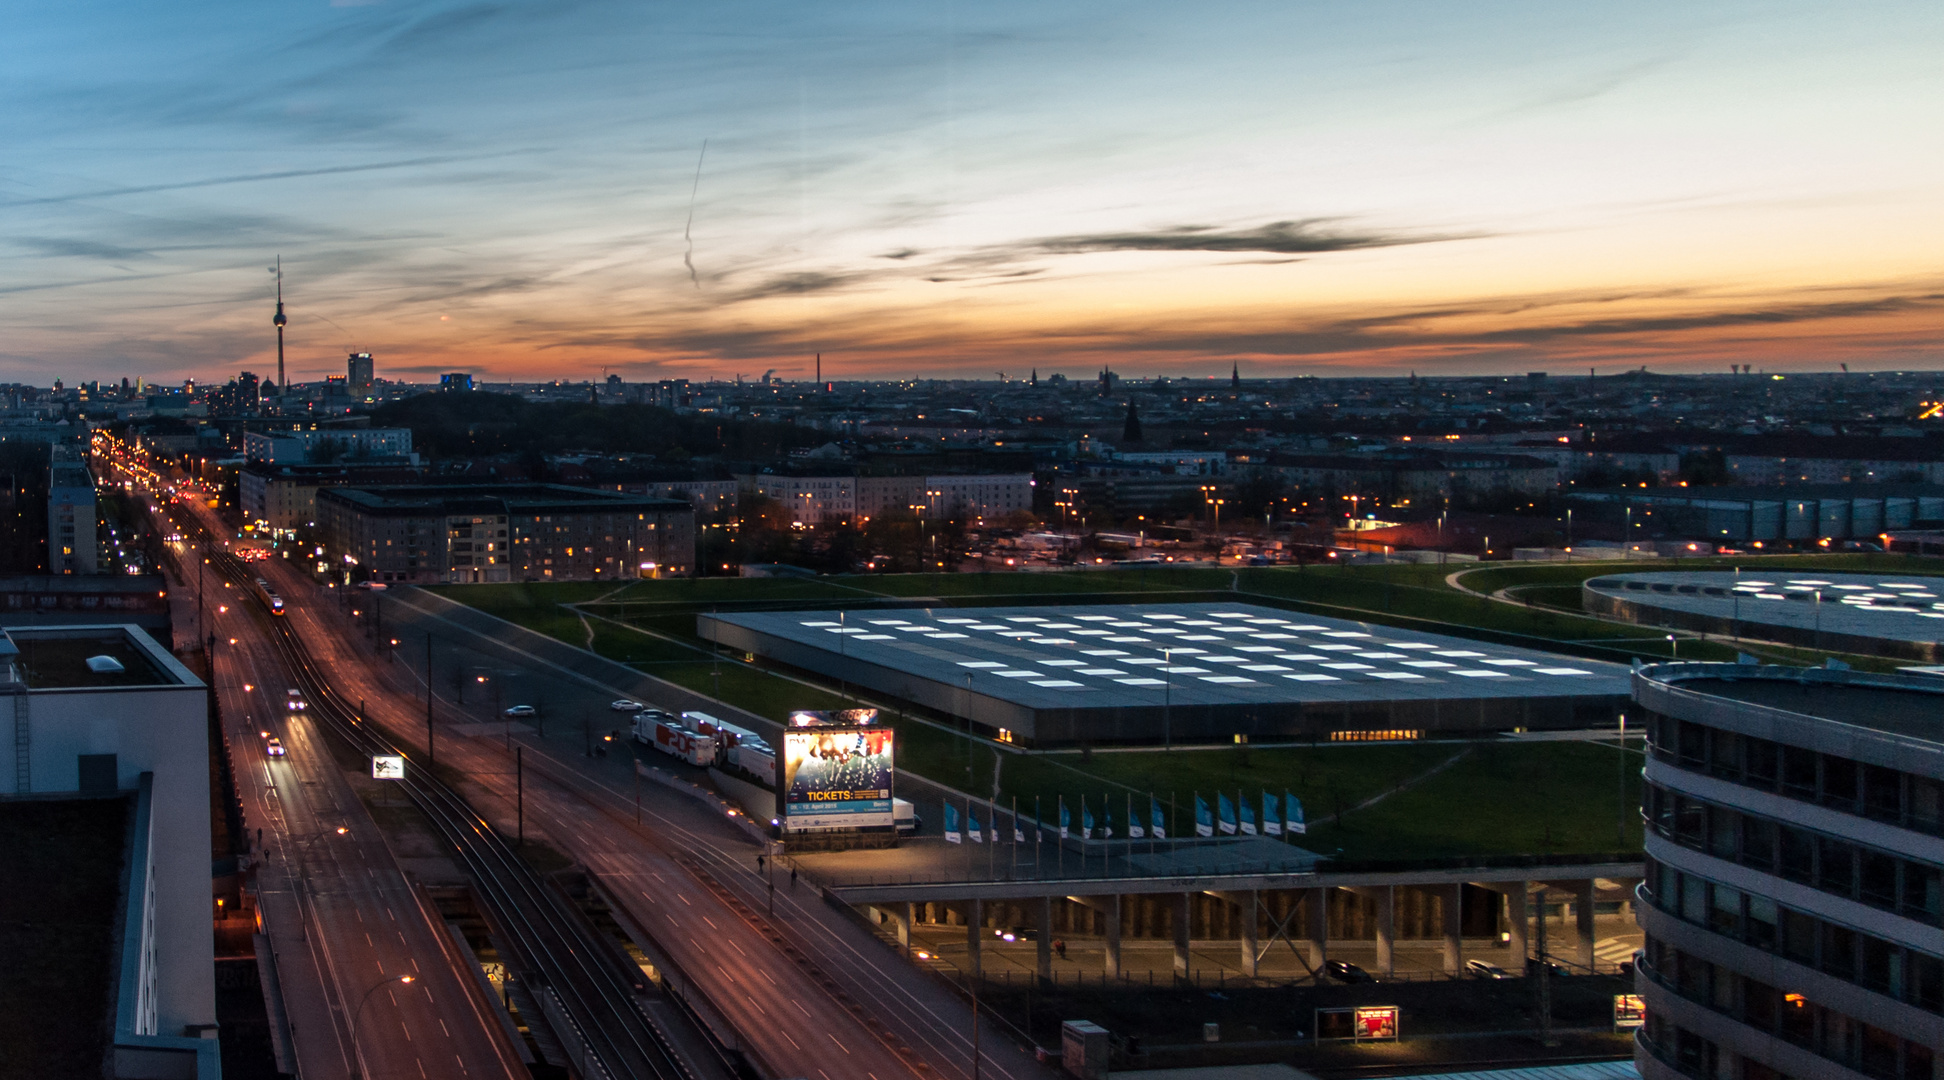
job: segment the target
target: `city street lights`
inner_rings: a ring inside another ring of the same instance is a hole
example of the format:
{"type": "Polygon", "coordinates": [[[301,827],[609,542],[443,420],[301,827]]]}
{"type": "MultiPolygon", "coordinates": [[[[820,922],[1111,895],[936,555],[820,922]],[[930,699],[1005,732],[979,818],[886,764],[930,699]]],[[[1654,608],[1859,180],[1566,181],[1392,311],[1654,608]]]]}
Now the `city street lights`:
{"type": "MultiPolygon", "coordinates": [[[[416,981],[416,977],[411,975],[399,975],[383,979],[366,991],[353,1013],[349,1027],[350,1039],[355,1055],[359,1060],[359,1065],[362,1066],[362,1054],[357,1042],[357,1024],[363,1009],[376,992],[392,984],[409,985],[416,981]]],[[[362,1075],[362,1068],[352,1070],[352,1080],[358,1080],[362,1075]]]]}

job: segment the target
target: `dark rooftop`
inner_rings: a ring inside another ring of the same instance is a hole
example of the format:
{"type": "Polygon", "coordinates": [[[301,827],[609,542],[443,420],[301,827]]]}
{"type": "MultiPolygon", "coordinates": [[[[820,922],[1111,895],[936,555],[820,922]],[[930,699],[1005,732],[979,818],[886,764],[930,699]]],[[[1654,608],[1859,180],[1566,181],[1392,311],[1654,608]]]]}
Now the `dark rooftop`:
{"type": "Polygon", "coordinates": [[[532,513],[555,511],[572,512],[594,510],[687,510],[691,505],[686,501],[563,485],[525,484],[442,485],[407,485],[325,489],[318,492],[320,500],[348,502],[369,513],[450,513],[493,512],[532,513]]]}
{"type": "Polygon", "coordinates": [[[118,932],[131,799],[126,797],[66,800],[0,800],[0,877],[23,886],[0,891],[0,1000],[0,1080],[29,1080],[57,1076],[99,1076],[112,1032],[118,932]]]}
{"type": "Polygon", "coordinates": [[[1755,668],[1731,677],[1681,677],[1673,685],[1708,695],[1880,731],[1893,735],[1944,744],[1944,680],[1933,676],[1898,676],[1808,669],[1807,674],[1795,668],[1755,668]]]}
{"type": "Polygon", "coordinates": [[[141,631],[117,628],[11,627],[4,631],[19,650],[17,666],[29,690],[175,685],[185,682],[179,674],[159,666],[149,652],[127,635],[141,631]],[[94,671],[87,660],[104,655],[121,666],[121,671],[94,671]]]}

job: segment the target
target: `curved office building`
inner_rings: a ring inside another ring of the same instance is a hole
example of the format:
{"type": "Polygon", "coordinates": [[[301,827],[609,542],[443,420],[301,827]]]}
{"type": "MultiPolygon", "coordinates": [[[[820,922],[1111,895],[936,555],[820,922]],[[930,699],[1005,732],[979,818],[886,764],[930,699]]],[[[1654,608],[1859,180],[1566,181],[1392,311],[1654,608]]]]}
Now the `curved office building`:
{"type": "Polygon", "coordinates": [[[1642,1077],[1744,1080],[1831,1078],[1944,1079],[1944,890],[1939,883],[1944,856],[1944,679],[1733,664],[1667,664],[1640,669],[1634,675],[1634,699],[1648,725],[1650,750],[1645,773],[1646,875],[1636,907],[1646,940],[1636,978],[1648,1010],[1635,1053],[1642,1077]]]}

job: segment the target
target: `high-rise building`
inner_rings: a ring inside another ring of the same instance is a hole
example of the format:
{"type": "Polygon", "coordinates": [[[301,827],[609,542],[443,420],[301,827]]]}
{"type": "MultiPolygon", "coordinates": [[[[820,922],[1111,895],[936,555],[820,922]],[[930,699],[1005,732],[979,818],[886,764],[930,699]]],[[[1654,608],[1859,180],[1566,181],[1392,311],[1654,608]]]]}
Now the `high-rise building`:
{"type": "Polygon", "coordinates": [[[1646,939],[1636,980],[1647,1010],[1635,1052],[1645,1080],[1668,1078],[1938,1080],[1944,1035],[1944,685],[1937,677],[1733,664],[1668,664],[1637,671],[1634,696],[1651,736],[1645,774],[1646,876],[1636,908],[1646,939]]]}
{"type": "Polygon", "coordinates": [[[373,355],[369,353],[350,353],[347,362],[347,381],[350,389],[354,391],[368,389],[375,380],[373,355]]]}
{"type": "Polygon", "coordinates": [[[440,391],[450,392],[471,391],[474,387],[474,379],[471,373],[460,372],[441,374],[439,386],[440,391]]]}
{"type": "Polygon", "coordinates": [[[54,575],[94,574],[98,568],[98,547],[95,485],[88,467],[73,449],[57,444],[51,450],[48,502],[48,569],[54,575]]]}

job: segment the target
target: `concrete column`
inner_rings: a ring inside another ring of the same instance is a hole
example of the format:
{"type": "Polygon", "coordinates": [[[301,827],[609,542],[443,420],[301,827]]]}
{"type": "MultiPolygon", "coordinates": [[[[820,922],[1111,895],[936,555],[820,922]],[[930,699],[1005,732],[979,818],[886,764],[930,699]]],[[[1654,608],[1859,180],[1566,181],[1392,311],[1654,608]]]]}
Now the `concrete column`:
{"type": "Polygon", "coordinates": [[[1256,889],[1230,894],[1230,899],[1236,906],[1240,915],[1239,934],[1240,965],[1244,974],[1249,977],[1257,977],[1260,951],[1258,939],[1259,915],[1259,894],[1256,889]]]}
{"type": "Polygon", "coordinates": [[[1122,939],[1121,934],[1122,898],[1118,896],[1109,896],[1104,898],[1102,909],[1105,923],[1104,946],[1104,973],[1111,978],[1119,978],[1122,973],[1122,961],[1121,957],[1122,939]]]}
{"type": "Polygon", "coordinates": [[[964,914],[967,930],[967,942],[968,948],[967,973],[974,978],[982,976],[983,917],[984,913],[983,900],[974,899],[964,902],[964,914]]]}
{"type": "Polygon", "coordinates": [[[898,944],[908,955],[911,945],[912,928],[914,916],[912,903],[905,902],[892,905],[889,912],[895,924],[898,944]]]}
{"type": "Polygon", "coordinates": [[[1327,958],[1327,900],[1328,888],[1312,888],[1305,891],[1305,898],[1309,959],[1310,966],[1320,975],[1327,958]]]}
{"type": "Polygon", "coordinates": [[[1456,974],[1461,971],[1463,965],[1461,935],[1461,909],[1462,885],[1455,883],[1442,887],[1442,909],[1444,968],[1447,973],[1456,974]]]}
{"type": "Polygon", "coordinates": [[[1595,884],[1592,879],[1576,882],[1575,910],[1578,936],[1578,963],[1588,971],[1592,970],[1595,960],[1595,914],[1594,910],[1595,884]]]}
{"type": "Polygon", "coordinates": [[[1514,975],[1523,975],[1527,958],[1530,954],[1528,941],[1529,927],[1529,882],[1513,882],[1505,894],[1511,963],[1510,968],[1514,975]]]}
{"type": "Polygon", "coordinates": [[[1038,977],[1042,980],[1050,980],[1052,976],[1052,898],[1042,897],[1037,900],[1036,917],[1037,940],[1036,945],[1036,969],[1038,977]]]}
{"type": "Polygon", "coordinates": [[[1172,919],[1172,932],[1174,948],[1174,972],[1177,978],[1186,978],[1190,970],[1190,894],[1180,893],[1173,896],[1172,919]]]}
{"type": "Polygon", "coordinates": [[[1395,971],[1394,954],[1395,930],[1395,886],[1383,886],[1374,889],[1377,905],[1376,946],[1376,965],[1383,975],[1393,975],[1395,971]]]}

